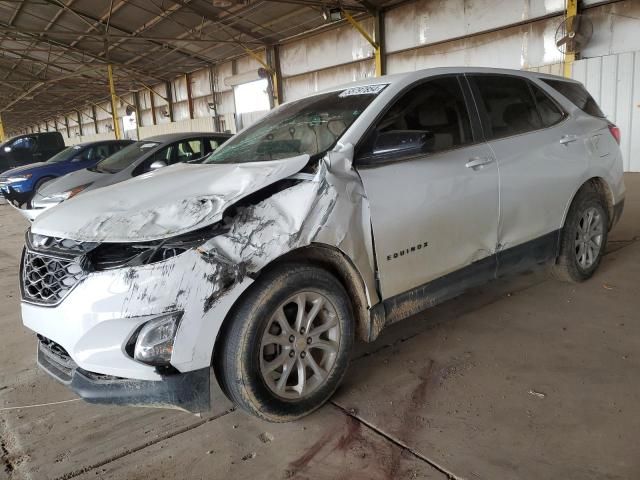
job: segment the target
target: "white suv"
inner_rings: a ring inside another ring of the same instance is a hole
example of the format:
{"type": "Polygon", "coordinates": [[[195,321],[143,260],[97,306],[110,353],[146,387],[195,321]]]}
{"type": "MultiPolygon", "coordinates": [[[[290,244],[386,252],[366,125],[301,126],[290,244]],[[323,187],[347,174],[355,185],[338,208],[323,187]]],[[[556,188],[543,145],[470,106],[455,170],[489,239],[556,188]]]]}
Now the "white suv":
{"type": "Polygon", "coordinates": [[[23,321],[39,335],[38,363],[89,402],[173,407],[195,412],[208,409],[212,372],[229,398],[243,409],[271,421],[293,420],[318,408],[333,394],[346,370],[354,338],[372,342],[383,327],[497,277],[548,263],[562,279],[578,282],[589,278],[600,263],[609,230],[621,214],[624,197],[619,133],[579,83],[554,76],[496,69],[442,68],[366,80],[287,103],[231,139],[199,165],[177,165],[78,196],[40,215],[29,230],[21,268],[23,321]]]}

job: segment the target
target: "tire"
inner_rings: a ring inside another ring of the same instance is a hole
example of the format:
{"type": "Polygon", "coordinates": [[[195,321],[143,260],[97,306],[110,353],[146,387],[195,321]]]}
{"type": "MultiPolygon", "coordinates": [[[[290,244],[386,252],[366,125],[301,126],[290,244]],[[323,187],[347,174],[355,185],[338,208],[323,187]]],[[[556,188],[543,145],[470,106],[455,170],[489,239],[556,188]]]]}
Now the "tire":
{"type": "Polygon", "coordinates": [[[571,205],[561,234],[560,247],[560,252],[555,265],[553,265],[552,272],[555,277],[560,280],[573,283],[583,282],[593,275],[600,263],[605,250],[608,236],[609,216],[605,201],[600,194],[588,186],[579,191],[571,205]],[[587,224],[590,212],[593,216],[591,221],[592,228],[587,224]],[[593,243],[585,244],[585,240],[588,236],[593,243]],[[599,230],[593,227],[600,224],[599,230]],[[588,255],[591,250],[592,255],[588,255]]]}
{"type": "Polygon", "coordinates": [[[227,319],[219,338],[214,359],[214,367],[220,386],[229,399],[245,411],[271,422],[288,422],[307,415],[321,406],[332,396],[345,374],[354,340],[354,326],[352,308],[348,295],[341,283],[331,274],[315,265],[297,264],[281,264],[262,275],[240,300],[227,319]],[[303,326],[315,310],[316,313],[305,336],[293,330],[303,326]],[[305,304],[303,321],[298,322],[298,305],[305,304]],[[312,364],[323,369],[317,371],[312,364]]]}

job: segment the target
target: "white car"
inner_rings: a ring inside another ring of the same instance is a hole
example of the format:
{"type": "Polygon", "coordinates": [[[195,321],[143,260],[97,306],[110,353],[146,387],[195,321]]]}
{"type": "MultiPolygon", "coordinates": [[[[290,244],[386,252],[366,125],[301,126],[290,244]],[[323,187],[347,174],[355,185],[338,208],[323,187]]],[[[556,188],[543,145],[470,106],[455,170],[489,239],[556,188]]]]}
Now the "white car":
{"type": "Polygon", "coordinates": [[[23,322],[38,335],[38,363],[89,402],[173,407],[199,413],[209,407],[212,373],[230,399],[243,409],[273,422],[299,418],[322,405],[335,391],[346,370],[354,339],[373,341],[383,327],[497,277],[547,264],[561,277],[577,283],[591,277],[600,262],[610,229],[621,213],[625,194],[618,133],[580,83],[558,77],[519,71],[465,68],[440,68],[360,81],[285,104],[230,140],[199,165],[180,164],[78,196],[38,216],[28,234],[21,269],[23,322]]]}

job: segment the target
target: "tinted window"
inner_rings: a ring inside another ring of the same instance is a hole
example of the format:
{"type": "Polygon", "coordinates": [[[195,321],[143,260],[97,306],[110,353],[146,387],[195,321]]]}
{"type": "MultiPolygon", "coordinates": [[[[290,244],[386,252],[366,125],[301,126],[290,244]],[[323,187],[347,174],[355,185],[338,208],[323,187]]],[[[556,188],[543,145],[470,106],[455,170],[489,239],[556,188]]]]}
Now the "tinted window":
{"type": "MultiPolygon", "coordinates": [[[[444,77],[425,82],[411,89],[396,101],[377,124],[374,131],[367,140],[366,145],[362,154],[371,156],[373,149],[379,150],[375,145],[381,141],[381,133],[398,133],[397,139],[405,142],[411,139],[406,135],[410,132],[426,132],[427,143],[424,153],[433,153],[446,150],[468,144],[473,141],[470,121],[462,90],[457,77],[444,77]]],[[[387,139],[394,137],[386,134],[384,150],[393,150],[393,145],[387,145],[387,139]]]]}
{"type": "Polygon", "coordinates": [[[109,144],[102,144],[96,146],[91,149],[91,153],[86,159],[97,161],[107,158],[110,154],[109,144]]]}
{"type": "Polygon", "coordinates": [[[202,147],[201,140],[197,139],[191,139],[182,141],[177,144],[176,156],[175,161],[178,162],[187,162],[192,161],[198,159],[202,156],[202,147]]]}
{"type": "Polygon", "coordinates": [[[34,148],[36,144],[36,141],[34,137],[23,137],[15,140],[10,146],[12,149],[25,150],[30,150],[34,148]]]}
{"type": "MultiPolygon", "coordinates": [[[[46,161],[49,163],[56,163],[65,161],[70,160],[81,153],[84,147],[78,146],[73,146],[65,149],[53,156],[46,161]]],[[[84,150],[88,152],[88,149],[84,150]]]]}
{"type": "Polygon", "coordinates": [[[536,103],[543,127],[549,127],[559,122],[564,118],[565,114],[553,100],[541,89],[534,84],[530,84],[536,103]]]}
{"type": "Polygon", "coordinates": [[[219,142],[218,140],[211,138],[207,139],[205,139],[206,144],[208,147],[208,151],[209,153],[214,151],[219,147],[222,142],[219,142]]]}
{"type": "Polygon", "coordinates": [[[126,168],[141,157],[160,145],[156,142],[148,141],[138,141],[124,148],[113,155],[98,163],[96,170],[100,172],[109,173],[116,173],[126,168]]]}
{"type": "Polygon", "coordinates": [[[558,80],[541,79],[546,83],[563,95],[579,108],[586,113],[596,117],[607,118],[593,98],[582,85],[578,83],[558,80]]]}
{"type": "Polygon", "coordinates": [[[487,139],[500,138],[524,133],[541,128],[541,121],[537,111],[536,106],[529,87],[529,82],[523,79],[514,77],[493,75],[478,75],[470,78],[476,87],[476,91],[480,98],[480,108],[484,107],[485,133],[487,139]]]}

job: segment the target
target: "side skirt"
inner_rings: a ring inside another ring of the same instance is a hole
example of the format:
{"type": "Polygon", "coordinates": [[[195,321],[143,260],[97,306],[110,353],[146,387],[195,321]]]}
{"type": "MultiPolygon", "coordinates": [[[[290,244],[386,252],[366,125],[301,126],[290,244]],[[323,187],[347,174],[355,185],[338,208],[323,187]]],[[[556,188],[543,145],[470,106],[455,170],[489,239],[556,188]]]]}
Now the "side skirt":
{"type": "Polygon", "coordinates": [[[471,288],[479,286],[495,279],[536,269],[556,259],[559,251],[560,229],[530,241],[505,250],[451,273],[403,293],[384,300],[370,309],[370,315],[372,324],[370,341],[374,340],[383,327],[423,311],[440,303],[458,296],[471,288]]]}

